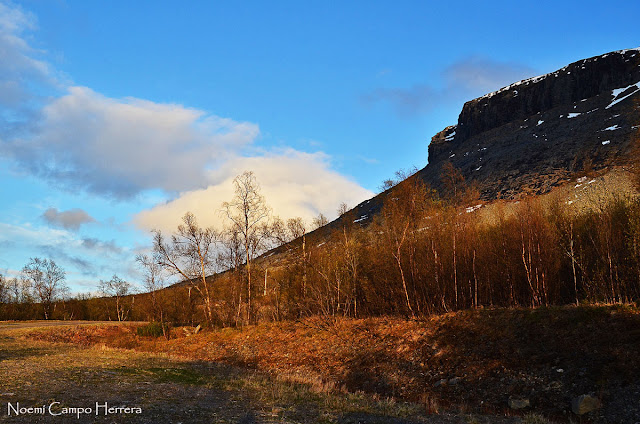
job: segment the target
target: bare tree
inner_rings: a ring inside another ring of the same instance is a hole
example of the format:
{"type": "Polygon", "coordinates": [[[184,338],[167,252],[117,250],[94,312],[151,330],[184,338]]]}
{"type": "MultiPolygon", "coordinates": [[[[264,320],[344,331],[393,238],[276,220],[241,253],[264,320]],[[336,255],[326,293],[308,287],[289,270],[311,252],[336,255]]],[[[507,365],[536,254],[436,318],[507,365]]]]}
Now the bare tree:
{"type": "Polygon", "coordinates": [[[389,178],[384,180],[379,187],[379,192],[381,193],[395,186],[396,184],[396,182],[392,179],[389,178]]]}
{"type": "Polygon", "coordinates": [[[315,229],[322,227],[328,224],[328,219],[324,214],[320,213],[318,216],[314,217],[312,223],[312,227],[315,229]]]}
{"type": "Polygon", "coordinates": [[[251,262],[254,258],[263,248],[268,235],[268,229],[267,222],[271,212],[264,198],[261,194],[259,185],[253,172],[245,171],[234,179],[235,197],[229,202],[224,202],[222,206],[224,213],[231,223],[232,231],[236,232],[244,252],[247,277],[247,320],[250,320],[252,296],[251,262]]]}
{"type": "Polygon", "coordinates": [[[23,275],[21,278],[15,277],[11,279],[5,279],[5,284],[7,287],[9,292],[8,296],[11,303],[26,303],[32,301],[32,296],[30,292],[30,285],[23,275]]]}
{"type": "Polygon", "coordinates": [[[121,278],[114,274],[110,280],[106,281],[100,280],[99,290],[106,296],[114,297],[116,301],[116,314],[118,321],[124,321],[127,319],[133,305],[133,301],[126,303],[124,299],[130,294],[131,294],[132,286],[129,282],[122,280],[121,278]]]}
{"type": "Polygon", "coordinates": [[[151,296],[152,320],[160,322],[163,332],[163,334],[168,340],[169,336],[169,332],[167,327],[165,324],[165,311],[163,299],[161,297],[162,288],[163,290],[165,283],[163,273],[163,269],[153,258],[143,254],[136,255],[136,261],[143,270],[145,275],[144,287],[151,296]]]}
{"type": "Polygon", "coordinates": [[[62,296],[68,291],[68,287],[64,284],[66,272],[51,259],[43,259],[35,257],[30,259],[29,263],[23,267],[22,271],[23,277],[29,284],[35,295],[36,299],[40,301],[43,307],[45,319],[50,319],[54,301],[62,296]]]}
{"type": "Polygon", "coordinates": [[[0,275],[0,320],[5,319],[4,317],[3,306],[4,304],[9,302],[9,288],[8,283],[1,273],[0,275]]]}
{"type": "Polygon", "coordinates": [[[287,219],[287,228],[289,232],[291,239],[296,239],[302,237],[306,232],[306,227],[304,222],[302,218],[298,217],[294,218],[287,219]]]}
{"type": "Polygon", "coordinates": [[[286,224],[280,217],[274,217],[271,224],[271,235],[277,244],[285,244],[301,237],[306,233],[306,227],[302,218],[299,217],[287,219],[286,224]]]}
{"type": "Polygon", "coordinates": [[[9,293],[8,285],[6,280],[2,274],[0,274],[0,304],[3,303],[8,303],[9,293]]]}
{"type": "Polygon", "coordinates": [[[422,181],[414,178],[398,184],[392,193],[385,200],[378,222],[380,226],[380,231],[393,258],[400,274],[403,292],[408,312],[413,316],[416,315],[410,297],[403,262],[408,241],[426,215],[426,212],[431,195],[422,181]]]}
{"type": "Polygon", "coordinates": [[[285,244],[291,241],[291,239],[285,222],[281,218],[276,216],[272,218],[270,233],[271,233],[271,237],[276,244],[279,245],[285,244]]]}
{"type": "Polygon", "coordinates": [[[157,263],[173,274],[181,276],[200,294],[204,302],[206,318],[211,325],[214,320],[212,304],[212,294],[207,277],[216,272],[216,263],[215,246],[219,240],[219,234],[212,228],[203,229],[199,226],[195,217],[192,213],[188,212],[182,218],[183,224],[179,225],[176,234],[172,235],[170,243],[165,242],[162,233],[158,230],[154,230],[154,258],[157,263]]]}

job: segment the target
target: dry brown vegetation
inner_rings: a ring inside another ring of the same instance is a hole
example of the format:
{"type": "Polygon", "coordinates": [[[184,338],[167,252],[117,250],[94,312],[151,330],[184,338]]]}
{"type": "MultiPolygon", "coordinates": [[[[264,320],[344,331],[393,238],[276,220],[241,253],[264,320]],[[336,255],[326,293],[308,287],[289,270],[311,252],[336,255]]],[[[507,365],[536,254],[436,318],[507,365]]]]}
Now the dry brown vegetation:
{"type": "Polygon", "coordinates": [[[122,317],[177,325],[202,323],[214,327],[237,326],[273,321],[302,319],[310,316],[359,318],[389,315],[414,318],[478,307],[528,307],[588,303],[626,303],[640,301],[640,202],[628,185],[630,172],[575,176],[577,180],[553,195],[526,198],[508,205],[500,202],[477,209],[476,191],[451,168],[443,176],[448,195],[441,197],[413,176],[399,182],[387,192],[380,212],[364,228],[357,225],[361,218],[342,208],[342,219],[315,232],[294,239],[305,232],[299,221],[260,223],[251,236],[240,236],[239,230],[223,233],[199,227],[194,216],[187,213],[175,234],[165,240],[156,232],[154,255],[138,259],[146,270],[148,294],[65,300],[49,305],[50,313],[14,280],[0,279],[0,318],[20,319],[50,316],[60,319],[114,320],[122,317]],[[162,291],[165,274],[175,274],[185,281],[162,291]],[[256,254],[280,243],[285,244],[257,259],[256,254]]]}
{"type": "Polygon", "coordinates": [[[32,330],[40,324],[34,323],[7,326],[0,323],[0,400],[3,408],[0,412],[0,422],[15,423],[49,422],[62,423],[93,422],[164,423],[343,423],[413,424],[514,423],[515,419],[464,414],[443,414],[427,416],[421,405],[399,402],[392,399],[371,397],[362,393],[334,393],[305,382],[295,382],[255,370],[168,354],[164,352],[140,352],[107,346],[136,346],[142,349],[159,351],[164,347],[131,337],[131,328],[114,324],[107,326],[62,327],[32,330]],[[54,401],[60,402],[60,407],[91,407],[97,402],[107,402],[112,406],[135,406],[143,409],[140,415],[81,416],[69,415],[52,417],[39,415],[7,416],[6,402],[28,407],[48,404],[54,401]],[[73,345],[44,340],[74,341],[73,345]]]}
{"type": "Polygon", "coordinates": [[[628,417],[640,417],[637,380],[640,376],[640,314],[638,308],[618,306],[589,306],[581,307],[466,311],[417,320],[394,318],[345,319],[311,318],[305,320],[209,331],[187,337],[182,329],[173,329],[174,338],[170,340],[138,336],[134,327],[104,327],[71,329],[34,333],[29,336],[40,340],[72,342],[87,345],[123,347],[150,352],[162,352],[196,360],[217,361],[265,371],[314,386],[317,391],[364,392],[378,397],[417,402],[429,412],[451,409],[499,415],[514,414],[506,407],[509,397],[525,397],[530,399],[533,411],[563,422],[571,417],[570,404],[572,398],[585,393],[596,393],[604,402],[604,408],[591,417],[596,422],[624,422],[628,417]]]}
{"type": "MultiPolygon", "coordinates": [[[[367,227],[352,225],[360,219],[347,213],[319,237],[303,236],[282,246],[275,256],[254,257],[263,248],[253,245],[251,252],[238,235],[217,240],[215,234],[199,227],[189,213],[168,245],[158,236],[155,256],[139,260],[147,265],[149,294],[107,298],[69,299],[51,304],[49,310],[20,293],[16,284],[0,286],[0,316],[22,319],[42,315],[64,318],[111,319],[124,317],[152,323],[140,332],[137,326],[84,327],[32,333],[30,339],[167,354],[191,360],[220,362],[263,371],[304,385],[314,393],[360,396],[360,392],[384,399],[412,402],[423,411],[471,411],[496,417],[515,413],[507,407],[510,398],[528,398],[534,411],[561,421],[571,417],[570,400],[577,396],[593,392],[606,406],[589,419],[619,422],[640,417],[640,332],[637,306],[640,296],[640,201],[637,197],[612,195],[585,208],[561,197],[527,198],[506,208],[496,204],[475,214],[474,189],[452,175],[449,198],[442,198],[415,178],[402,181],[390,191],[380,212],[367,227]],[[159,290],[161,274],[172,270],[186,280],[167,290],[159,290]],[[226,272],[210,275],[223,262],[226,272]],[[222,253],[210,246],[222,242],[222,253]],[[196,334],[201,324],[206,330],[196,334]]],[[[582,175],[573,187],[589,194],[597,182],[582,175]]],[[[269,229],[264,225],[258,238],[261,244],[269,229]]]]}

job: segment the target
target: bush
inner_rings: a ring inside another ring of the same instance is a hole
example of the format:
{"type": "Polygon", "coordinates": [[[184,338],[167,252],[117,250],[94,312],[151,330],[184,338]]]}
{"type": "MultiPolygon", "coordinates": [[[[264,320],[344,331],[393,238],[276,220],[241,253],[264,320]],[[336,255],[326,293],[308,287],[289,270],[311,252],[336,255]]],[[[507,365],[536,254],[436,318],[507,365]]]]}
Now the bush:
{"type": "Polygon", "coordinates": [[[170,329],[167,323],[164,324],[164,332],[163,327],[160,323],[154,322],[150,322],[149,324],[137,328],[137,332],[138,336],[153,337],[157,338],[162,336],[165,334],[165,330],[168,333],[170,329]]]}

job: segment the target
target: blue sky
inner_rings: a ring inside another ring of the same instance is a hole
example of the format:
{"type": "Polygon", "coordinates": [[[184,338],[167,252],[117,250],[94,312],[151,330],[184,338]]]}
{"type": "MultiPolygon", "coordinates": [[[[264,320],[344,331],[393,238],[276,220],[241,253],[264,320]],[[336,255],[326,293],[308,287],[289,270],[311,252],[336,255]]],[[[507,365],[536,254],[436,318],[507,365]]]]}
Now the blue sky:
{"type": "Polygon", "coordinates": [[[192,210],[204,225],[223,225],[218,209],[231,195],[231,179],[245,169],[254,170],[275,213],[285,218],[302,215],[307,221],[320,212],[332,217],[341,201],[353,206],[372,195],[383,180],[401,168],[426,166],[430,136],[455,122],[464,102],[515,81],[552,71],[582,58],[640,45],[637,21],[640,3],[627,1],[457,2],[387,1],[320,2],[96,1],[30,0],[10,2],[0,0],[0,194],[4,201],[0,213],[0,273],[14,275],[32,256],[51,257],[68,271],[68,282],[74,292],[95,290],[98,281],[114,274],[135,281],[139,278],[132,258],[148,247],[152,227],[170,231],[185,211],[192,210]]]}

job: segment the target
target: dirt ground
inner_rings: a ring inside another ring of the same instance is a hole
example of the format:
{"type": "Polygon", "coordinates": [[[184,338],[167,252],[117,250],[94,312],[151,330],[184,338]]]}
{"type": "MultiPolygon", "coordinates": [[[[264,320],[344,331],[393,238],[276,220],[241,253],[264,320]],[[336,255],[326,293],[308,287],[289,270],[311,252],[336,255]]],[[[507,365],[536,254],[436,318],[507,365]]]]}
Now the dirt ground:
{"type": "Polygon", "coordinates": [[[481,417],[456,414],[426,415],[419,405],[399,404],[390,401],[374,400],[362,394],[339,394],[319,393],[304,385],[283,381],[258,372],[211,362],[182,360],[162,354],[144,353],[98,346],[90,347],[26,339],[23,335],[43,327],[71,325],[63,322],[51,323],[28,322],[24,323],[0,323],[0,423],[208,423],[473,423],[504,423],[521,422],[519,418],[481,417]],[[16,416],[17,408],[44,408],[22,411],[16,416]],[[105,404],[112,409],[105,414],[105,404]]]}

